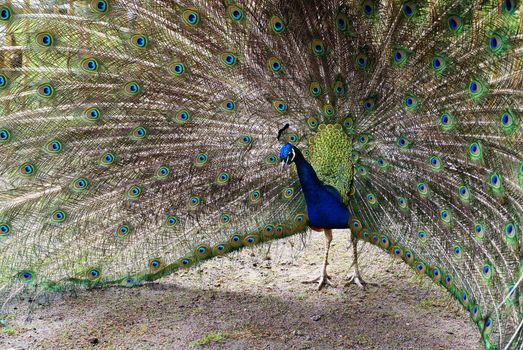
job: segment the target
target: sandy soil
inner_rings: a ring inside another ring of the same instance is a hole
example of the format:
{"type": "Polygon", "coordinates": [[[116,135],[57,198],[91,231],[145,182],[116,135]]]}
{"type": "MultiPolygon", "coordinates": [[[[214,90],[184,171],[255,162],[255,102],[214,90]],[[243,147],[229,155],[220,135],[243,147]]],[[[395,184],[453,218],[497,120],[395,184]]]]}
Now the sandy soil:
{"type": "Polygon", "coordinates": [[[352,256],[346,232],[335,232],[329,270],[337,287],[328,287],[318,292],[315,285],[299,283],[316,275],[321,267],[323,243],[322,234],[313,234],[303,249],[299,238],[283,240],[268,246],[249,250],[211,261],[188,271],[181,272],[155,283],[131,289],[109,288],[78,292],[75,296],[56,295],[49,305],[37,305],[27,321],[27,301],[18,301],[12,314],[7,317],[7,325],[0,328],[0,349],[255,349],[481,349],[479,335],[466,312],[441,288],[432,286],[428,279],[416,276],[413,271],[376,248],[362,243],[360,259],[365,280],[378,284],[363,290],[354,285],[344,286],[344,278],[351,270],[352,256]]]}

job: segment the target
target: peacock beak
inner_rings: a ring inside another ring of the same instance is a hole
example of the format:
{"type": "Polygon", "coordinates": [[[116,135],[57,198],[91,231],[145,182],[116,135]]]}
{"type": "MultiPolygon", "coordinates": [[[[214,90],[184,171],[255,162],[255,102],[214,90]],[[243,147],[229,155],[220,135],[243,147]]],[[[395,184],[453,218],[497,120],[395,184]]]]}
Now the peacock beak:
{"type": "Polygon", "coordinates": [[[283,172],[285,169],[287,165],[288,158],[285,159],[280,162],[280,172],[283,172]]]}

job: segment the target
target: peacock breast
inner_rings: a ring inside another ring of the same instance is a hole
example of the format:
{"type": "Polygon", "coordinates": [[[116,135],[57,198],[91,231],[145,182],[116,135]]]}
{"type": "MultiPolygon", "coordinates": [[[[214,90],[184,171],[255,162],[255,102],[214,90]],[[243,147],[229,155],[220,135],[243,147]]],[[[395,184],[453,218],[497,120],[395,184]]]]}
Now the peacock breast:
{"type": "Polygon", "coordinates": [[[340,193],[343,203],[347,204],[354,174],[354,170],[352,154],[352,141],[353,137],[351,129],[342,127],[343,125],[337,124],[321,124],[317,127],[315,135],[309,139],[309,161],[314,169],[318,177],[324,184],[332,186],[340,193]]]}

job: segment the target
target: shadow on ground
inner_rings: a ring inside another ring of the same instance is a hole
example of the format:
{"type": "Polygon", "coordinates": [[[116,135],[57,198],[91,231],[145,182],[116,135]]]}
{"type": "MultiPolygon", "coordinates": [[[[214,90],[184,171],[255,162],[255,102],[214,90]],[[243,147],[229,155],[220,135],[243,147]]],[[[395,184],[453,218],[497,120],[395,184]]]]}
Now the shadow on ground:
{"type": "Polygon", "coordinates": [[[272,245],[270,252],[265,247],[208,263],[186,272],[179,273],[158,283],[132,289],[114,288],[79,291],[76,296],[55,296],[50,305],[35,307],[27,322],[27,303],[20,300],[9,318],[7,327],[0,328],[0,349],[9,349],[204,349],[480,349],[478,333],[468,318],[468,314],[440,288],[435,288],[386,254],[370,246],[364,248],[362,263],[366,279],[379,284],[363,290],[353,285],[343,286],[343,276],[350,272],[351,257],[347,252],[346,238],[343,233],[335,241],[329,270],[338,286],[317,292],[314,286],[299,283],[317,273],[320,267],[323,242],[320,235],[313,236],[304,250],[296,250],[299,240],[287,240],[272,245]]]}

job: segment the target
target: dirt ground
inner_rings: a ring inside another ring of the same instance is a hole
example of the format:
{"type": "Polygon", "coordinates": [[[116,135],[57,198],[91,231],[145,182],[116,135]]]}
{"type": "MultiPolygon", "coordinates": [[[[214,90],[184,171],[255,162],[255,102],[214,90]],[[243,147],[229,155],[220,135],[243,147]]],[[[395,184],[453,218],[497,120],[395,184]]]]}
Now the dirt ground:
{"type": "Polygon", "coordinates": [[[466,312],[441,288],[432,286],[426,277],[421,279],[405,266],[371,245],[362,243],[360,260],[365,280],[378,284],[362,290],[355,285],[344,286],[344,279],[351,270],[352,255],[346,231],[336,231],[328,270],[337,287],[328,287],[318,292],[315,285],[299,283],[318,274],[322,261],[323,239],[321,234],[311,234],[304,249],[299,238],[283,240],[268,246],[243,251],[228,257],[213,260],[190,270],[178,273],[155,283],[131,289],[109,288],[78,292],[76,296],[55,296],[50,305],[35,307],[28,321],[27,303],[19,300],[13,313],[8,315],[6,326],[0,328],[0,349],[197,349],[427,349],[434,350],[457,349],[482,349],[479,335],[466,312]]]}

